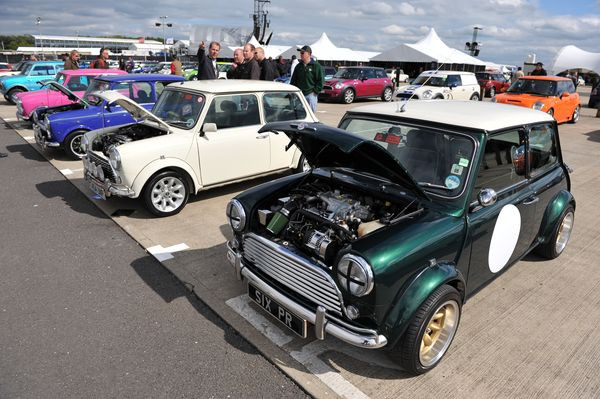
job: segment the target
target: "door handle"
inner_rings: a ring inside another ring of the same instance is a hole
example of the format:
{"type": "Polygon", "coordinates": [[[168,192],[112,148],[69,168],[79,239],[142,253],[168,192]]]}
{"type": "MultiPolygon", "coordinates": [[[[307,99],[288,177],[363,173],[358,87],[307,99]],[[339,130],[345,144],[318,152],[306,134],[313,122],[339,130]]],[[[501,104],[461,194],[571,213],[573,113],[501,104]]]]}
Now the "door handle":
{"type": "Polygon", "coordinates": [[[537,203],[539,201],[539,197],[531,197],[522,203],[525,205],[529,205],[537,203]]]}
{"type": "Polygon", "coordinates": [[[265,139],[269,137],[269,136],[268,132],[267,134],[261,135],[256,136],[256,139],[265,139]]]}

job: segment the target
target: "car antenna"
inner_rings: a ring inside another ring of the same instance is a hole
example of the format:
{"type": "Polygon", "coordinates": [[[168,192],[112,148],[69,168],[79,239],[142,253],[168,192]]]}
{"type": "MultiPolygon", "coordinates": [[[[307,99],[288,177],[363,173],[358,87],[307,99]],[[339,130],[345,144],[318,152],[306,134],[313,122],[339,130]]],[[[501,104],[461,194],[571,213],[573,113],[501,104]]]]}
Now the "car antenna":
{"type": "MultiPolygon", "coordinates": [[[[405,112],[405,107],[408,102],[415,96],[416,92],[416,90],[414,90],[412,95],[405,101],[403,103],[400,107],[399,105],[400,101],[397,101],[398,104],[396,112],[399,113],[405,112]]],[[[436,73],[445,65],[445,63],[441,63],[438,68],[434,71],[434,74],[431,74],[419,87],[419,88],[425,85],[433,76],[436,73]]]]}

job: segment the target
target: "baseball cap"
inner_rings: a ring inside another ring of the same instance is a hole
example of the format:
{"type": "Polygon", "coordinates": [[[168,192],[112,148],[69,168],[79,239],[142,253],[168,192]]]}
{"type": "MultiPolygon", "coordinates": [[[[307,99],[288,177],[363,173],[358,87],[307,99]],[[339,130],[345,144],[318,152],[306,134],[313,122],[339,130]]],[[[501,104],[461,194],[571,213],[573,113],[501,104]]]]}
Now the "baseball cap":
{"type": "Polygon", "coordinates": [[[536,66],[543,66],[543,63],[542,62],[538,62],[537,61],[536,66]]]}
{"type": "Polygon", "coordinates": [[[312,50],[310,46],[306,45],[305,45],[301,48],[296,50],[302,52],[307,52],[311,54],[312,54],[312,50]]]}

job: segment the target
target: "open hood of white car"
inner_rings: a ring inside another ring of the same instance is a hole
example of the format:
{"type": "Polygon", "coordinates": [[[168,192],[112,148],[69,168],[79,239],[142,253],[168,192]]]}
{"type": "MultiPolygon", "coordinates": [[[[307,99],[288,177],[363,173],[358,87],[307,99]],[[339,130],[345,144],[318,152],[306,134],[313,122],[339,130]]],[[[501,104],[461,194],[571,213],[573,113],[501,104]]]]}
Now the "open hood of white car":
{"type": "Polygon", "coordinates": [[[129,98],[115,91],[103,91],[91,93],[101,98],[107,102],[107,104],[111,105],[115,104],[120,106],[125,110],[130,113],[135,120],[144,120],[153,121],[168,132],[172,131],[171,130],[170,126],[164,121],[129,98]]]}

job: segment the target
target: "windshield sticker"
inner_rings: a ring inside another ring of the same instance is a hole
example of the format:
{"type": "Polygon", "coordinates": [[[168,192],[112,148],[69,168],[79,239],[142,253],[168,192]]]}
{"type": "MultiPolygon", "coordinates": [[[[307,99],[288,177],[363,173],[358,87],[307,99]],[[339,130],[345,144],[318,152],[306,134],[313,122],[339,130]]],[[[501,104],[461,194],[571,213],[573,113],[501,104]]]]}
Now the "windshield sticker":
{"type": "Polygon", "coordinates": [[[192,108],[191,104],[185,104],[182,108],[182,115],[184,116],[188,115],[192,113],[192,108]]]}
{"type": "Polygon", "coordinates": [[[387,134],[385,133],[377,133],[375,136],[374,141],[376,141],[385,142],[386,140],[387,134]]]}
{"type": "Polygon", "coordinates": [[[454,175],[449,175],[445,180],[445,184],[447,188],[451,189],[455,189],[460,186],[460,178],[454,175]]]}
{"type": "Polygon", "coordinates": [[[201,97],[198,97],[197,101],[198,103],[202,103],[203,101],[203,97],[199,96],[201,97]]]}
{"type": "Polygon", "coordinates": [[[462,166],[463,167],[468,167],[469,163],[469,160],[466,158],[460,158],[458,165],[462,166]]]}
{"type": "Polygon", "coordinates": [[[192,118],[186,120],[186,126],[190,128],[192,128],[194,126],[195,120],[192,118]]]}
{"type": "Polygon", "coordinates": [[[451,169],[451,173],[455,175],[462,175],[463,169],[465,169],[461,166],[457,164],[453,164],[451,169]]]}
{"type": "Polygon", "coordinates": [[[396,145],[400,144],[401,140],[401,137],[390,133],[387,134],[386,142],[390,144],[396,145]]]}

